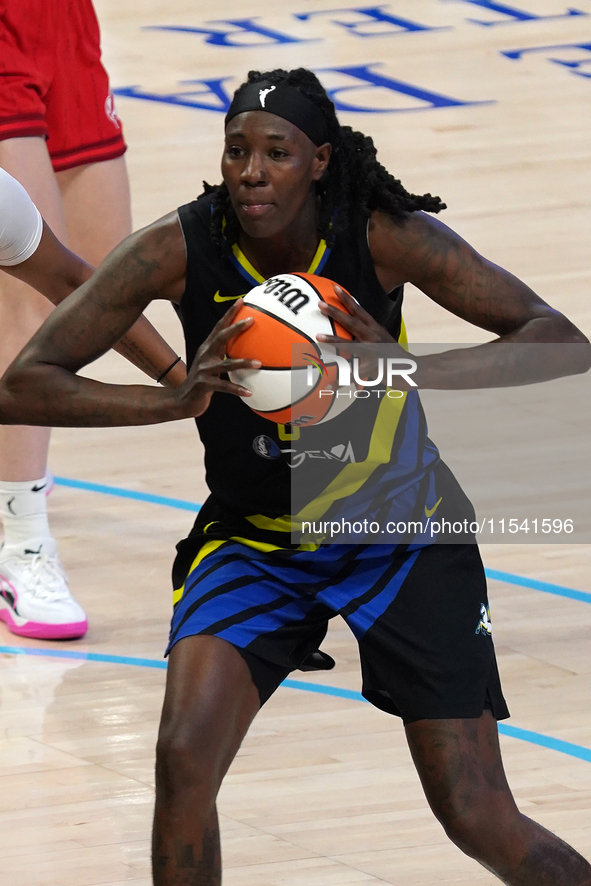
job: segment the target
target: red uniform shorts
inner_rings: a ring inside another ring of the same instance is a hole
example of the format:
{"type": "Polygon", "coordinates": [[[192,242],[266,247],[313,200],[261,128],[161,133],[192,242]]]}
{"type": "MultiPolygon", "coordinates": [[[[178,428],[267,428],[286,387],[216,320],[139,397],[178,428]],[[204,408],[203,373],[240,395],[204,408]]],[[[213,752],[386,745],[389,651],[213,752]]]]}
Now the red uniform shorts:
{"type": "Polygon", "coordinates": [[[0,0],[0,140],[26,136],[45,136],[54,169],[58,171],[84,164],[116,158],[126,151],[121,124],[116,115],[107,73],[101,63],[99,27],[91,0],[0,0]]]}

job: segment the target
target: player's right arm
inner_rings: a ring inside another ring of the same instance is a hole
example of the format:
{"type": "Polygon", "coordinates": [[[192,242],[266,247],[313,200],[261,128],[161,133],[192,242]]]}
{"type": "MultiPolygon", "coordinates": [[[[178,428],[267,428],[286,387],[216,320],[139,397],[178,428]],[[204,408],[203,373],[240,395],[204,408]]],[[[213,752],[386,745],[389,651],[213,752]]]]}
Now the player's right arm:
{"type": "Polygon", "coordinates": [[[173,213],[133,235],[115,249],[90,279],[59,305],[9,368],[0,383],[0,419],[1,423],[53,426],[114,426],[151,424],[199,415],[206,409],[215,390],[246,396],[249,391],[219,376],[231,369],[259,367],[255,361],[224,360],[227,342],[246,328],[251,321],[233,324],[239,302],[227,312],[198,351],[185,382],[175,389],[138,385],[111,385],[79,376],[77,372],[109,350],[133,324],[153,299],[179,301],[183,293],[186,268],[185,244],[177,214],[173,213]]]}
{"type": "MultiPolygon", "coordinates": [[[[62,244],[43,220],[39,212],[22,185],[0,167],[0,269],[26,283],[48,298],[55,306],[91,277],[94,269],[62,244]]],[[[114,346],[116,350],[153,379],[165,376],[164,383],[174,387],[182,382],[186,374],[184,364],[178,362],[172,370],[166,371],[178,358],[175,353],[144,316],[140,317],[130,331],[114,346]]]]}

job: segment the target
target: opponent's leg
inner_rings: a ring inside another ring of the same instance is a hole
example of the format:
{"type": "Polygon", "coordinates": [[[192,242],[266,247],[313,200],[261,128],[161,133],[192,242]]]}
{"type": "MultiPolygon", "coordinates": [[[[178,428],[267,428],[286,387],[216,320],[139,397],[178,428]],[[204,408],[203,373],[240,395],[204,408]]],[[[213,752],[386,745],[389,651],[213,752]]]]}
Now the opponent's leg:
{"type": "Polygon", "coordinates": [[[221,870],[218,823],[215,801],[223,778],[260,706],[259,695],[245,661],[234,647],[225,641],[213,636],[192,636],[180,640],[170,652],[166,691],[156,753],[156,799],[153,835],[153,870],[154,886],[220,886],[221,870]]]}
{"type": "Polygon", "coordinates": [[[69,248],[93,266],[98,266],[112,249],[131,233],[131,213],[129,179],[124,155],[114,159],[79,166],[55,173],[61,192],[67,227],[69,248]]]}
{"type": "MultiPolygon", "coordinates": [[[[47,485],[45,477],[50,430],[46,428],[15,426],[0,427],[0,516],[4,530],[4,541],[0,554],[0,617],[13,633],[44,639],[80,636],[87,631],[86,615],[71,595],[57,555],[57,549],[48,524],[46,499],[47,485]]],[[[22,183],[58,237],[65,240],[66,230],[60,194],[44,140],[40,137],[23,137],[0,141],[0,164],[22,183]]],[[[2,273],[0,283],[0,375],[53,309],[45,298],[22,282],[2,273]]]]}
{"type": "Polygon", "coordinates": [[[488,710],[479,719],[421,720],[405,725],[411,753],[431,808],[452,841],[468,855],[475,859],[510,886],[591,886],[591,866],[573,849],[553,834],[519,812],[507,783],[501,759],[496,721],[488,710]]]}
{"type": "MultiPolygon", "coordinates": [[[[67,235],[60,193],[51,164],[44,139],[40,137],[9,138],[0,142],[0,165],[23,185],[58,238],[65,243],[67,235]]],[[[3,273],[0,284],[0,375],[53,309],[48,300],[25,284],[3,273]]],[[[30,479],[42,476],[45,468],[44,464],[49,433],[48,429],[3,427],[0,430],[0,476],[8,480],[30,479]],[[4,441],[12,436],[17,436],[22,445],[13,445],[4,441]]]]}

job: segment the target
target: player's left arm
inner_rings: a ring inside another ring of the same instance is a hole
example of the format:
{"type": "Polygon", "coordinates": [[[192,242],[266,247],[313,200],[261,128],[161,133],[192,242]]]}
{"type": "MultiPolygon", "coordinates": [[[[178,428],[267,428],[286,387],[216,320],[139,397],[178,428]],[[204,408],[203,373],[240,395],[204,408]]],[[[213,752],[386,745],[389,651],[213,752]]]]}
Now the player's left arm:
{"type": "Polygon", "coordinates": [[[568,343],[587,342],[586,338],[569,319],[546,303],[524,283],[512,274],[482,256],[455,232],[436,218],[422,212],[411,213],[404,222],[397,222],[382,213],[374,212],[370,224],[370,248],[378,276],[383,278],[387,289],[390,277],[396,283],[411,282],[437,303],[468,322],[494,333],[503,341],[568,343]]]}
{"type": "MultiPolygon", "coordinates": [[[[2,270],[31,286],[57,305],[92,276],[94,269],[79,257],[65,247],[53,233],[44,221],[40,242],[34,253],[24,261],[12,266],[2,266],[2,270]]],[[[187,375],[183,361],[177,360],[177,355],[146,318],[141,316],[113,348],[153,379],[158,379],[166,373],[161,383],[171,386],[179,386],[187,375]]]]}
{"type": "MultiPolygon", "coordinates": [[[[496,334],[497,338],[490,343],[421,359],[417,379],[422,387],[451,388],[499,386],[528,383],[587,371],[591,365],[591,349],[587,338],[569,319],[546,303],[518,278],[483,257],[457,234],[437,219],[422,212],[411,213],[404,221],[397,221],[380,212],[374,212],[370,220],[369,245],[377,276],[384,289],[390,291],[402,283],[411,282],[441,306],[470,323],[496,334]],[[538,349],[534,355],[530,349],[507,347],[520,344],[561,344],[578,346],[559,349],[538,349]],[[500,350],[499,343],[508,346],[500,350]]],[[[390,339],[379,332],[381,328],[361,307],[344,302],[349,312],[357,315],[353,321],[339,318],[358,341],[383,342],[390,339]]]]}

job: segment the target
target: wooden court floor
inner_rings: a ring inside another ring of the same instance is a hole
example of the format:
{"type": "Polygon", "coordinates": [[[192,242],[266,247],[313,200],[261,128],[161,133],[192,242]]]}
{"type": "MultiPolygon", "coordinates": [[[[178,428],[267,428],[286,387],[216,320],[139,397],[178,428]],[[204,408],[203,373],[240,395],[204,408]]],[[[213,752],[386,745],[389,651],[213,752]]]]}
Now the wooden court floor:
{"type": "MultiPolygon", "coordinates": [[[[589,248],[589,54],[590,1],[576,0],[581,15],[567,15],[567,0],[518,0],[503,5],[462,0],[395,0],[381,7],[382,21],[364,7],[316,0],[280,4],[169,0],[136,4],[97,0],[107,62],[125,127],[136,225],[141,226],[199,194],[202,180],[217,181],[223,114],[194,105],[221,107],[223,92],[235,88],[250,68],[313,66],[349,109],[340,119],[374,136],[383,163],[413,191],[439,193],[450,206],[442,218],[489,258],[512,270],[591,335],[589,248]],[[165,26],[202,30],[157,30],[165,26]]],[[[153,796],[153,751],[165,674],[161,664],[170,611],[169,573],[175,542],[189,530],[194,514],[160,498],[200,503],[205,497],[201,448],[191,421],[158,428],[55,431],[50,466],[61,480],[51,497],[52,523],[74,592],[90,616],[88,637],[68,644],[21,641],[0,627],[0,865],[2,886],[149,886],[149,833],[153,796]],[[144,497],[114,496],[105,487],[140,493],[144,497]]],[[[336,670],[326,674],[293,674],[296,685],[283,686],[258,717],[225,782],[220,800],[226,885],[231,886],[369,886],[380,883],[408,886],[491,884],[498,881],[450,845],[427,808],[398,722],[358,699],[359,671],[354,641],[343,623],[334,619],[324,648],[338,659],[336,670]]],[[[521,809],[591,857],[591,548],[587,545],[496,545],[483,547],[484,563],[491,572],[490,599],[500,670],[512,715],[500,737],[509,779],[521,809]]],[[[445,313],[408,286],[405,314],[411,342],[479,342],[488,336],[445,313]]],[[[138,382],[140,376],[116,355],[107,355],[90,370],[103,380],[138,382]]],[[[150,314],[163,333],[180,348],[180,329],[169,305],[158,305],[150,314]]]]}

